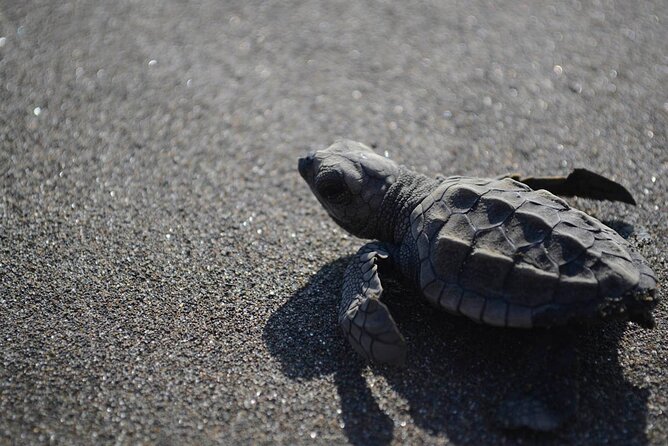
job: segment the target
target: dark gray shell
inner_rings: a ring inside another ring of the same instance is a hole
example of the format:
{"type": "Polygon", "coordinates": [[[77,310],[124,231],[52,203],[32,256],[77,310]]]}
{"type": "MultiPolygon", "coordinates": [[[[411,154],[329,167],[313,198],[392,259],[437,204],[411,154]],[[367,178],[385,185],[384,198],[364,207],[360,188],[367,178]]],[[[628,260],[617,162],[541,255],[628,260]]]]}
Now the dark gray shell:
{"type": "Polygon", "coordinates": [[[411,214],[409,244],[417,246],[418,268],[414,271],[424,296],[431,302],[447,310],[490,325],[526,328],[566,324],[572,321],[604,316],[606,311],[625,311],[629,300],[656,287],[656,279],[641,257],[615,231],[582,212],[571,208],[561,199],[544,190],[533,191],[525,185],[511,179],[498,180],[461,177],[450,177],[443,181],[411,214]]]}

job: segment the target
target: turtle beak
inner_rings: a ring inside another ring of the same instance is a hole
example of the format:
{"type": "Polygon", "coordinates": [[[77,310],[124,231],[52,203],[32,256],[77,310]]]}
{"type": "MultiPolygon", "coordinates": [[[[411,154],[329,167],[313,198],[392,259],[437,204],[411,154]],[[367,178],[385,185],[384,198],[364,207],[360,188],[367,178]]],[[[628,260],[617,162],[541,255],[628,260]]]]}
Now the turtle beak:
{"type": "Polygon", "coordinates": [[[298,169],[301,176],[307,181],[307,175],[311,169],[315,158],[315,153],[311,152],[305,157],[299,158],[298,163],[298,169]]]}

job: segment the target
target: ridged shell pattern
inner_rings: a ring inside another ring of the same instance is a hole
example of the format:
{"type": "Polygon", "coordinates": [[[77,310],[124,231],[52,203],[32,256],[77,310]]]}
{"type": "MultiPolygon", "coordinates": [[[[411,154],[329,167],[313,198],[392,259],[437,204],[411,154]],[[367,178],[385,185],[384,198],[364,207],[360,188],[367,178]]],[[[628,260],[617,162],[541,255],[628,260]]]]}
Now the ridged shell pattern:
{"type": "Polygon", "coordinates": [[[582,212],[571,208],[566,202],[544,190],[533,191],[525,185],[511,179],[488,179],[461,177],[448,177],[420,203],[410,215],[410,238],[419,258],[418,281],[424,296],[432,303],[450,311],[490,325],[528,328],[533,327],[565,324],[573,319],[593,317],[605,308],[624,311],[626,298],[656,287],[656,279],[641,257],[615,231],[582,212]]]}

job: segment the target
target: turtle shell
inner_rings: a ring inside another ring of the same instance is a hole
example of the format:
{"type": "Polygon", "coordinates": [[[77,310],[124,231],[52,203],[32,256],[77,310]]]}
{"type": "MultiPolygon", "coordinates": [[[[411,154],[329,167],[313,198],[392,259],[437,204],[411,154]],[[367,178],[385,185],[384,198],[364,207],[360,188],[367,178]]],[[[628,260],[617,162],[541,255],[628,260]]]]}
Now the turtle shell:
{"type": "Polygon", "coordinates": [[[526,328],[566,324],[573,321],[601,317],[610,312],[623,312],[639,296],[655,289],[656,279],[644,260],[613,230],[591,216],[572,208],[563,200],[544,190],[533,191],[527,186],[511,179],[487,179],[463,177],[448,177],[419,204],[410,216],[411,242],[419,259],[419,267],[415,271],[421,291],[429,301],[447,310],[489,325],[526,328]]]}

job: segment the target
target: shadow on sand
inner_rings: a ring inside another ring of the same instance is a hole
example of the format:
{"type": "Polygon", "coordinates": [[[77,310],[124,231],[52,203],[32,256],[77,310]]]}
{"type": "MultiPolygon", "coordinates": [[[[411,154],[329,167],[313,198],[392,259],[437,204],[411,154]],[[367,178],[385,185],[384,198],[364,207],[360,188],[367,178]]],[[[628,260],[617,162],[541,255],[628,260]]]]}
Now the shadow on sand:
{"type": "MultiPolygon", "coordinates": [[[[383,296],[408,343],[409,353],[406,367],[400,368],[370,366],[372,372],[384,376],[394,391],[407,401],[414,424],[433,435],[445,436],[454,444],[490,444],[522,442],[548,444],[647,444],[645,433],[647,391],[635,387],[625,380],[618,358],[619,341],[626,324],[614,323],[602,327],[582,328],[575,333],[580,361],[579,379],[570,379],[568,383],[579,397],[579,412],[573,422],[551,434],[540,434],[526,431],[510,432],[495,426],[493,414],[513,385],[522,379],[522,374],[531,358],[528,353],[534,340],[532,332],[489,328],[435,310],[419,299],[415,291],[395,280],[383,278],[386,292],[383,296]]],[[[342,276],[349,257],[325,265],[270,318],[264,330],[264,339],[272,355],[279,359],[284,374],[291,378],[307,379],[333,374],[341,402],[345,432],[350,442],[359,445],[389,444],[395,434],[395,425],[392,419],[379,408],[362,373],[367,364],[352,351],[340,334],[336,318],[342,276]]]]}

